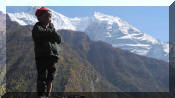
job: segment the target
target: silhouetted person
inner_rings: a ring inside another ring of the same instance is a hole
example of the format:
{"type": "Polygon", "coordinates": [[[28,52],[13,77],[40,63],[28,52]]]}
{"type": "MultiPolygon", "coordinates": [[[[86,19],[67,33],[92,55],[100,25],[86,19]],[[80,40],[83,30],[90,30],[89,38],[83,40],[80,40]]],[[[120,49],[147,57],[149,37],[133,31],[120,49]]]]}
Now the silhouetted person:
{"type": "Polygon", "coordinates": [[[54,78],[56,70],[55,65],[58,62],[59,58],[60,49],[61,49],[59,45],[61,42],[61,37],[55,29],[53,23],[51,23],[51,19],[52,13],[51,15],[51,10],[45,7],[42,7],[36,11],[35,16],[37,17],[38,21],[34,26],[32,32],[32,36],[34,43],[34,47],[35,57],[37,72],[37,94],[38,96],[42,96],[46,94],[48,96],[50,96],[50,93],[52,89],[52,82],[54,78]]]}

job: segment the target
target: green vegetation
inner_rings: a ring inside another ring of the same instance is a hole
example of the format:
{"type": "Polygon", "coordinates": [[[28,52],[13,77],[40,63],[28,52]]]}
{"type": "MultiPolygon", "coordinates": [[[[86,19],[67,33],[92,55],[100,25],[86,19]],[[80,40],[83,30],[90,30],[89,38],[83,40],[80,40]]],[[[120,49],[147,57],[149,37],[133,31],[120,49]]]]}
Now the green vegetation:
{"type": "Polygon", "coordinates": [[[6,93],[6,89],[5,85],[1,85],[0,88],[0,96],[4,95],[6,93]]]}

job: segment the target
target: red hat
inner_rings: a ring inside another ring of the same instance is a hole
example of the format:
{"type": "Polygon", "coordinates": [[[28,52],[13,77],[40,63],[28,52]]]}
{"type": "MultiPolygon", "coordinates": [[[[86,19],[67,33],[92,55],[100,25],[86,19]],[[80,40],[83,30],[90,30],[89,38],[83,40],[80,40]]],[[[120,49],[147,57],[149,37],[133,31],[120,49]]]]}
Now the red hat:
{"type": "Polygon", "coordinates": [[[51,10],[45,7],[41,7],[41,8],[36,10],[35,15],[36,16],[38,17],[38,15],[39,17],[42,12],[43,11],[51,11],[51,10]]]}

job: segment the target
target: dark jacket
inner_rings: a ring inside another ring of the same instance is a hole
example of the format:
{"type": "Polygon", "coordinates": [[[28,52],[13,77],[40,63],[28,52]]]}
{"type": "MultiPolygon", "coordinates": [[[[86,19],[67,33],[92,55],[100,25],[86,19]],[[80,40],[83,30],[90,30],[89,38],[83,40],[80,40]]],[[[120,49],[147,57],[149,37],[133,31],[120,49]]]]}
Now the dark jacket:
{"type": "Polygon", "coordinates": [[[32,37],[34,42],[34,46],[35,56],[37,58],[43,56],[53,56],[59,58],[60,54],[61,48],[59,45],[61,42],[61,36],[57,33],[59,32],[56,32],[55,28],[50,27],[46,28],[42,26],[40,22],[37,22],[34,26],[32,32],[32,37]]]}

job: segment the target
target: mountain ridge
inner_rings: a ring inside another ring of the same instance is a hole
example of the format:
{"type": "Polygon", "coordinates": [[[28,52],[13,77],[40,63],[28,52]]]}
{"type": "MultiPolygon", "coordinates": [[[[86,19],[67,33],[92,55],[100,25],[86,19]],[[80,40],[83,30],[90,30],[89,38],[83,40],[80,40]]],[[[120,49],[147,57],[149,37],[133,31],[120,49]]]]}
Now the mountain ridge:
{"type": "MultiPolygon", "coordinates": [[[[155,58],[167,61],[169,61],[169,44],[158,40],[136,28],[125,21],[120,19],[119,17],[107,15],[99,12],[94,12],[94,15],[89,17],[84,17],[80,18],[78,17],[70,18],[63,15],[57,12],[52,10],[53,14],[52,19],[52,21],[55,26],[56,30],[63,29],[67,29],[77,31],[81,31],[86,32],[87,35],[93,40],[101,40],[108,43],[112,44],[114,47],[118,47],[122,49],[128,50],[132,52],[137,54],[155,58]],[[151,51],[153,50],[158,50],[160,51],[151,51]],[[163,50],[159,50],[160,48],[163,50]],[[156,47],[153,46],[155,45],[156,47]]],[[[20,24],[22,25],[26,25],[28,24],[32,25],[36,22],[37,22],[36,18],[34,15],[34,13],[38,7],[29,7],[28,11],[12,13],[8,13],[12,21],[16,21],[20,24]]]]}

